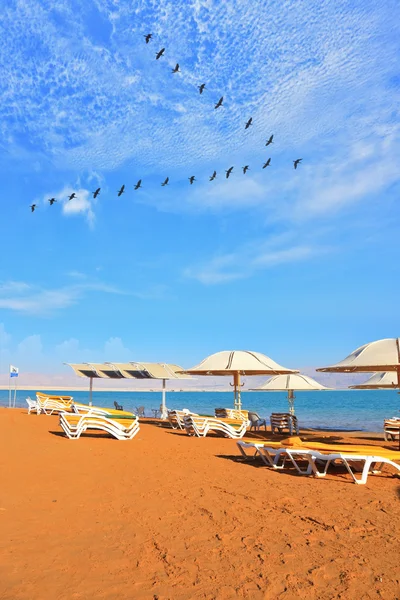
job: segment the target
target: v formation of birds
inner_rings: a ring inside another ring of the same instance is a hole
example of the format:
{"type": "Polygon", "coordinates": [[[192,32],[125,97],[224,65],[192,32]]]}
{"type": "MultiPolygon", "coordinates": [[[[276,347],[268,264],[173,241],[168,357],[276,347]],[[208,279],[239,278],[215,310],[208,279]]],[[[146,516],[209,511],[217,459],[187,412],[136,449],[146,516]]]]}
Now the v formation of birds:
{"type": "MultiPolygon", "coordinates": [[[[214,106],[215,111],[216,110],[223,106],[224,96],[221,96],[214,106]]],[[[155,55],[156,60],[158,60],[164,56],[165,48],[163,47],[155,55]]],[[[253,125],[253,119],[251,116],[245,124],[244,128],[247,130],[253,125]]],[[[295,171],[302,161],[302,157],[292,161],[295,171]]],[[[225,171],[225,176],[228,180],[234,169],[232,165],[230,168],[225,171]]],[[[176,66],[171,70],[173,74],[179,73],[181,72],[179,63],[176,63],[176,66]]],[[[142,179],[139,179],[135,185],[133,190],[138,190],[142,188],[142,179]]],[[[265,146],[267,147],[273,143],[274,135],[273,133],[266,141],[265,146]]],[[[202,95],[207,85],[203,83],[198,86],[199,94],[202,95]]],[[[144,35],[146,44],[149,44],[152,39],[152,33],[144,35]]],[[[125,185],[122,185],[118,191],[116,196],[120,197],[125,191],[125,185]]],[[[101,188],[99,187],[92,193],[95,200],[100,193],[101,188]]],[[[214,170],[213,174],[208,178],[210,182],[215,180],[217,176],[217,172],[214,170]]],[[[77,198],[77,197],[75,192],[74,192],[68,196],[68,202],[77,198]]],[[[263,169],[271,165],[271,158],[268,158],[266,162],[262,166],[263,169]]],[[[243,174],[246,174],[250,168],[248,164],[242,167],[243,174]]],[[[187,177],[191,186],[196,180],[195,176],[187,177]]],[[[167,177],[161,184],[162,188],[169,184],[169,177],[167,177]]],[[[58,201],[54,197],[47,200],[51,206],[58,201]]],[[[32,214],[36,209],[38,204],[33,204],[30,206],[32,214]]]]}

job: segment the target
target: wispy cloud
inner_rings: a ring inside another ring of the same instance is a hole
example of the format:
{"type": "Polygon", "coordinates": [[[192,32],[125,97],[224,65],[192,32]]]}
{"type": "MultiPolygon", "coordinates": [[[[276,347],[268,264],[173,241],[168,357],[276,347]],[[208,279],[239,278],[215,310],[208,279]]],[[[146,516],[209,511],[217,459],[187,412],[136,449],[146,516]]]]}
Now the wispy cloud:
{"type": "Polygon", "coordinates": [[[100,282],[86,283],[65,286],[53,289],[47,289],[34,285],[23,282],[5,282],[0,284],[0,308],[8,309],[17,312],[42,316],[51,314],[55,311],[66,308],[76,303],[85,295],[90,292],[100,292],[114,294],[120,294],[124,293],[117,288],[100,282]]]}
{"type": "Polygon", "coordinates": [[[308,260],[318,253],[329,251],[328,249],[319,247],[314,244],[296,244],[291,241],[289,236],[284,234],[265,241],[260,241],[237,248],[235,252],[218,255],[198,265],[187,267],[184,271],[184,275],[206,285],[211,285],[227,283],[236,280],[250,277],[258,271],[282,265],[308,260]]]}
{"type": "Polygon", "coordinates": [[[3,101],[0,113],[4,140],[20,141],[21,133],[26,130],[31,144],[61,166],[69,165],[75,169],[113,169],[129,160],[137,160],[144,171],[155,171],[160,166],[182,168],[246,154],[262,156],[265,133],[273,131],[278,135],[274,152],[299,151],[312,143],[315,152],[325,138],[338,138],[349,120],[354,136],[361,140],[365,137],[367,114],[390,117],[393,109],[388,82],[395,75],[400,25],[388,4],[368,1],[356,6],[340,2],[321,5],[316,0],[290,1],[278,8],[272,0],[234,3],[227,8],[211,1],[139,2],[129,7],[125,3],[88,2],[73,10],[63,2],[49,8],[37,0],[28,4],[20,3],[5,11],[2,24],[7,35],[2,36],[3,101]],[[38,40],[38,52],[47,58],[42,61],[25,51],[27,39],[38,40]],[[213,111],[213,103],[222,93],[225,98],[225,110],[213,111]],[[243,132],[244,120],[252,114],[255,125],[249,132],[243,132]],[[183,74],[172,79],[170,68],[178,60],[183,74]],[[154,59],[155,50],[166,46],[166,56],[157,63],[154,59]],[[154,39],[147,47],[144,43],[142,31],[153,31],[154,39]],[[206,93],[200,97],[196,87],[203,81],[207,83],[206,93]]]}

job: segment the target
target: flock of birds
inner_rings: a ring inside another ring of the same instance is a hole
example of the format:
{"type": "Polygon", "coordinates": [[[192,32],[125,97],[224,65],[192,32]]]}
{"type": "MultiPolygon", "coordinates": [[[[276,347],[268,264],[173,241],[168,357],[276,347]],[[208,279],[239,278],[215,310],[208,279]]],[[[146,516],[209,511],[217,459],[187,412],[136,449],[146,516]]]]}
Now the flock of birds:
{"type": "MultiPolygon", "coordinates": [[[[224,98],[222,95],[214,106],[214,109],[219,109],[223,104],[224,98]]],[[[158,60],[165,54],[165,49],[164,47],[156,53],[156,60],[158,60]]],[[[292,161],[295,171],[302,161],[302,157],[292,161]]],[[[253,123],[253,119],[251,116],[245,124],[245,130],[249,129],[253,123]]],[[[234,169],[232,165],[230,168],[225,171],[225,176],[228,180],[234,169]]],[[[265,145],[267,147],[273,143],[274,134],[271,134],[267,140],[265,145]]],[[[198,86],[199,94],[202,95],[207,85],[203,83],[198,86]]],[[[179,63],[176,63],[176,66],[172,69],[172,73],[175,74],[181,72],[179,63]]],[[[139,179],[134,188],[134,190],[138,190],[142,188],[142,179],[139,179]]],[[[100,194],[101,188],[99,187],[92,193],[94,200],[100,194]]],[[[152,33],[144,35],[144,36],[147,45],[152,39],[152,33]]],[[[268,158],[266,162],[262,165],[263,170],[271,165],[271,158],[268,158]]],[[[117,191],[117,196],[120,197],[125,191],[125,184],[117,191]]],[[[164,181],[161,183],[161,187],[166,187],[169,183],[169,177],[166,177],[164,181]]],[[[68,201],[70,201],[77,198],[76,193],[74,192],[68,196],[68,201]]],[[[209,179],[210,182],[215,180],[217,176],[215,169],[209,179]]],[[[243,174],[246,174],[250,168],[248,164],[242,167],[243,174]]],[[[190,185],[197,181],[193,175],[188,178],[190,185]]],[[[57,202],[55,197],[48,199],[50,206],[57,202]]],[[[30,206],[32,214],[36,209],[38,204],[32,204],[30,206]]]]}

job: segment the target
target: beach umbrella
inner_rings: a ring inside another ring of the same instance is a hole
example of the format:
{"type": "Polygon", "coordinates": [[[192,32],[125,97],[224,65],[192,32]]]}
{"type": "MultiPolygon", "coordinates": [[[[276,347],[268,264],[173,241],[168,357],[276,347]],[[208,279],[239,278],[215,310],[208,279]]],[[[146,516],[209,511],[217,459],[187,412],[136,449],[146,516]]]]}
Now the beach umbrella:
{"type": "Polygon", "coordinates": [[[375,373],[363,383],[357,385],[349,386],[350,389],[397,389],[397,376],[395,372],[380,372],[375,373]]]}
{"type": "Polygon", "coordinates": [[[287,391],[289,395],[287,395],[289,406],[289,411],[293,416],[295,413],[294,407],[295,391],[308,391],[327,390],[329,389],[319,383],[310,377],[296,372],[295,374],[279,375],[272,377],[259,387],[252,390],[253,391],[287,391]]]}
{"type": "Polygon", "coordinates": [[[241,385],[240,380],[241,376],[272,375],[298,373],[298,371],[286,368],[280,365],[267,356],[258,352],[244,351],[221,351],[207,357],[197,365],[185,370],[184,372],[192,375],[215,376],[229,376],[233,377],[234,396],[234,408],[241,411],[241,395],[240,391],[241,385]]]}
{"type": "MultiPolygon", "coordinates": [[[[318,368],[317,371],[324,372],[343,372],[348,373],[361,372],[392,373],[394,377],[395,387],[400,389],[400,338],[387,338],[368,343],[355,350],[347,357],[338,363],[328,367],[318,368]]],[[[400,435],[399,437],[399,450],[400,448],[400,435]]]]}

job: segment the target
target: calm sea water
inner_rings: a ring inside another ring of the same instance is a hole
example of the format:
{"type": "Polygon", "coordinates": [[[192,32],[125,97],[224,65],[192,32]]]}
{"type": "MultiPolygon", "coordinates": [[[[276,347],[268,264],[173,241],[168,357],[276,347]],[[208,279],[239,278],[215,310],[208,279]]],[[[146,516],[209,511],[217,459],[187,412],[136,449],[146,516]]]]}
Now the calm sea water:
{"type": "MultiPolygon", "coordinates": [[[[301,427],[325,428],[349,430],[382,431],[384,418],[400,415],[400,395],[394,390],[338,391],[320,392],[297,392],[295,402],[295,409],[301,427]]],[[[167,408],[187,408],[200,414],[213,414],[214,407],[233,407],[233,393],[225,392],[167,392],[167,408]]],[[[100,406],[113,406],[114,399],[127,410],[133,410],[139,406],[145,406],[146,416],[153,416],[152,409],[159,408],[161,401],[161,392],[99,392],[93,391],[93,404],[100,406]]],[[[256,411],[262,416],[268,417],[273,412],[287,412],[288,406],[285,392],[242,392],[242,402],[243,408],[256,411]]],[[[88,403],[88,391],[71,392],[66,390],[58,393],[72,395],[77,402],[88,403]]],[[[17,391],[16,407],[27,407],[25,400],[27,396],[35,397],[35,392],[17,391]]],[[[8,406],[8,391],[0,391],[0,406],[8,406]]]]}

